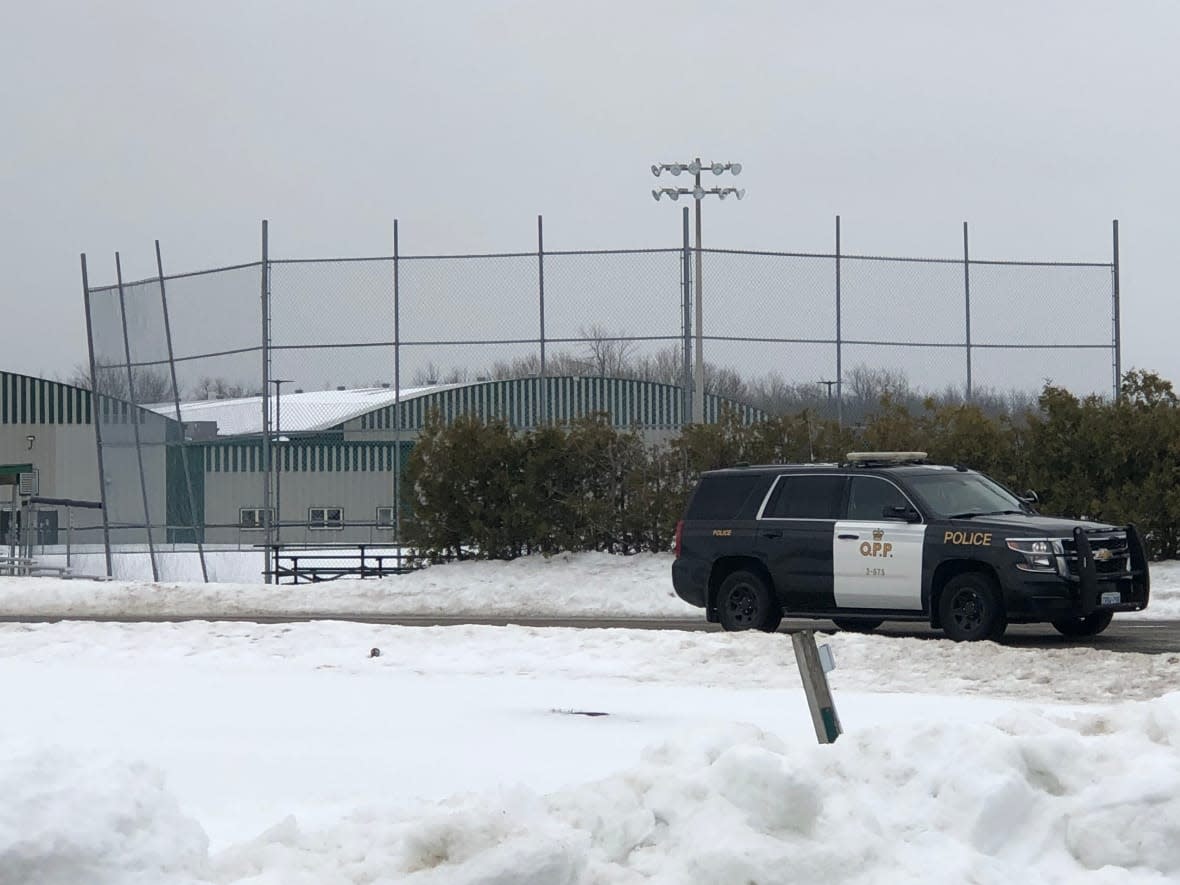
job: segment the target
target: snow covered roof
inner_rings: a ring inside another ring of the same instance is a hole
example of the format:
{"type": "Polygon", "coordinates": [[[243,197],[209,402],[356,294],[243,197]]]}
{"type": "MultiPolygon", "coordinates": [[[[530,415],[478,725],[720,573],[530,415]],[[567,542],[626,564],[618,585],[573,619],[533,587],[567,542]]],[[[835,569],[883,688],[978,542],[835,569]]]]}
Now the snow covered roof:
{"type": "MultiPolygon", "coordinates": [[[[397,391],[386,386],[354,389],[283,392],[279,402],[272,394],[269,403],[271,421],[279,431],[308,432],[330,429],[371,411],[394,405],[398,399],[397,391]]],[[[180,403],[181,419],[184,423],[200,422],[216,422],[218,437],[262,433],[262,396],[245,397],[180,403]]],[[[402,401],[465,385],[461,383],[402,389],[400,395],[402,401]]],[[[171,418],[175,418],[175,405],[161,403],[147,406],[150,410],[171,418]]]]}

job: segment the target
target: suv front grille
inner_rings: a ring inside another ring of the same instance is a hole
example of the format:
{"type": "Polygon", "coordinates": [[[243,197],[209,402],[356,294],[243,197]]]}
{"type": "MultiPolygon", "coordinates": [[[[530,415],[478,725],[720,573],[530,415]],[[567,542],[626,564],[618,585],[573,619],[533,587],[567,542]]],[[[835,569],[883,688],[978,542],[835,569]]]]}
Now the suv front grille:
{"type": "MultiPolygon", "coordinates": [[[[1129,569],[1129,547],[1126,534],[1121,532],[1092,536],[1088,539],[1094,561],[1095,571],[1098,575],[1123,573],[1129,569]]],[[[1076,544],[1072,538],[1062,539],[1066,563],[1070,573],[1074,575],[1078,574],[1076,544]]]]}

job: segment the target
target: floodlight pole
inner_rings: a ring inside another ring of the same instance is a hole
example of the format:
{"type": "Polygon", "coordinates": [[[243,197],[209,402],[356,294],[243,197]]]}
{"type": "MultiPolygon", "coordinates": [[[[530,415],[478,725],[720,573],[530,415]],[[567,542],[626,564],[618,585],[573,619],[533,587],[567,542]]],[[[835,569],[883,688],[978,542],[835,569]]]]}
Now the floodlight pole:
{"type": "Polygon", "coordinates": [[[702,218],[701,207],[703,196],[700,179],[700,158],[695,158],[697,170],[694,177],[695,241],[695,335],[694,358],[696,369],[694,380],[693,414],[697,423],[706,423],[704,404],[704,391],[703,330],[702,275],[702,218]]]}
{"type": "Polygon", "coordinates": [[[653,189],[652,194],[657,201],[664,195],[676,200],[682,195],[691,196],[695,204],[695,355],[695,369],[691,421],[705,423],[704,390],[703,329],[703,279],[702,220],[701,202],[706,195],[713,194],[722,199],[731,194],[741,200],[744,196],[745,190],[731,187],[717,187],[706,189],[701,184],[701,171],[709,168],[716,176],[728,171],[735,175],[739,174],[742,167],[740,163],[717,163],[703,164],[698,156],[690,163],[673,163],[655,164],[651,167],[653,174],[658,177],[665,170],[676,176],[687,170],[693,175],[694,185],[691,189],[671,187],[653,189]]]}

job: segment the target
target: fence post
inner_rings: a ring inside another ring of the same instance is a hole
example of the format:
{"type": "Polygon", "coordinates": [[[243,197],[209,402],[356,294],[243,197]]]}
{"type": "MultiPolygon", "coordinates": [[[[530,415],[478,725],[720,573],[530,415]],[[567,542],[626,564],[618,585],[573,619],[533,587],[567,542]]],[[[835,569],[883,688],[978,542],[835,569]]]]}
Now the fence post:
{"type": "Polygon", "coordinates": [[[117,283],[128,378],[129,419],[132,425],[136,451],[150,560],[152,569],[153,581],[159,581],[159,576],[152,533],[152,525],[144,464],[140,427],[140,411],[135,390],[125,305],[124,285],[121,270],[120,254],[116,251],[115,256],[117,283]]]}
{"type": "Polygon", "coordinates": [[[543,232],[543,216],[539,214],[537,219],[538,289],[539,294],[540,370],[540,377],[544,402],[542,416],[543,423],[547,425],[550,421],[550,400],[546,370],[546,339],[545,316],[544,261],[543,232]]]}
{"type": "Polygon", "coordinates": [[[964,295],[965,299],[965,333],[966,355],[966,401],[970,402],[972,398],[972,361],[970,287],[968,228],[968,223],[964,221],[963,226],[964,295]]]}
{"type": "Polygon", "coordinates": [[[681,427],[694,421],[691,393],[693,386],[691,347],[692,337],[691,305],[692,301],[692,267],[690,247],[690,230],[689,209],[685,206],[682,212],[683,242],[682,271],[683,307],[683,385],[681,415],[681,427]]]}
{"type": "Polygon", "coordinates": [[[816,643],[814,630],[802,630],[791,634],[792,643],[818,741],[822,744],[835,742],[843,731],[835,708],[827,678],[816,643]]]}
{"type": "Polygon", "coordinates": [[[1112,295],[1113,321],[1114,367],[1114,396],[1116,403],[1121,397],[1121,327],[1119,237],[1119,222],[1116,218],[1112,223],[1113,235],[1112,295]]]}
{"type": "Polygon", "coordinates": [[[837,214],[835,230],[835,275],[836,297],[836,379],[838,427],[842,428],[842,310],[841,250],[841,219],[837,214]]]}
{"type": "MultiPolygon", "coordinates": [[[[190,522],[197,547],[203,581],[208,584],[208,574],[203,542],[203,527],[198,527],[196,517],[196,504],[190,469],[189,451],[185,437],[182,417],[174,351],[170,326],[170,318],[167,301],[160,243],[158,238],[155,242],[155,248],[169,365],[173,390],[176,419],[180,436],[179,442],[182,468],[184,472],[189,506],[190,522]]],[[[166,453],[165,473],[167,477],[167,455],[166,453]]]]}
{"type": "Polygon", "coordinates": [[[90,405],[91,417],[95,433],[98,463],[98,476],[100,488],[100,499],[102,503],[102,525],[106,570],[107,577],[113,577],[113,566],[110,539],[107,493],[101,424],[98,400],[98,378],[96,368],[96,358],[94,346],[93,327],[86,255],[81,253],[81,267],[83,287],[91,386],[90,395],[90,405]]]}
{"type": "Polygon", "coordinates": [[[272,566],[271,545],[273,541],[273,530],[271,514],[271,495],[272,473],[270,435],[269,391],[270,377],[270,308],[268,223],[265,218],[262,222],[262,252],[260,288],[261,316],[262,374],[262,465],[264,470],[263,507],[265,527],[265,542],[264,559],[265,583],[272,583],[272,566]]]}
{"type": "Polygon", "coordinates": [[[393,419],[395,450],[393,487],[394,523],[395,539],[398,545],[399,557],[401,552],[401,503],[400,499],[401,447],[401,426],[402,422],[400,392],[400,281],[399,222],[395,218],[393,228],[393,246],[394,350],[394,415],[393,419]]]}

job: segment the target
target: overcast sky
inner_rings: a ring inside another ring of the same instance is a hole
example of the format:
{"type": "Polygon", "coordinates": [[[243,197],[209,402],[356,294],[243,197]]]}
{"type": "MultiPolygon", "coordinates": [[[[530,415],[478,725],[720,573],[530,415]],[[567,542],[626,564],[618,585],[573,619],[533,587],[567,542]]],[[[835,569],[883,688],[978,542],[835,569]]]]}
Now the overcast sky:
{"type": "MultiPolygon", "coordinates": [[[[116,248],[131,278],[154,271],[153,239],[160,238],[170,272],[256,260],[261,218],[270,219],[273,256],[386,255],[394,217],[400,219],[403,254],[533,249],[537,214],[545,215],[546,246],[555,249],[676,246],[680,238],[678,208],[651,200],[651,162],[692,158],[742,161],[747,198],[705,208],[706,246],[830,252],[834,215],[841,214],[847,252],[947,257],[961,255],[961,222],[971,222],[973,257],[1110,260],[1112,218],[1122,223],[1124,363],[1180,379],[1175,264],[1180,235],[1179,4],[1172,2],[677,2],[179,2],[40,2],[6,3],[0,28],[0,292],[4,307],[2,368],[50,377],[66,373],[86,356],[78,255],[86,251],[96,281],[111,282],[116,248]]],[[[1091,320],[1106,335],[1108,317],[1091,320]]]]}

